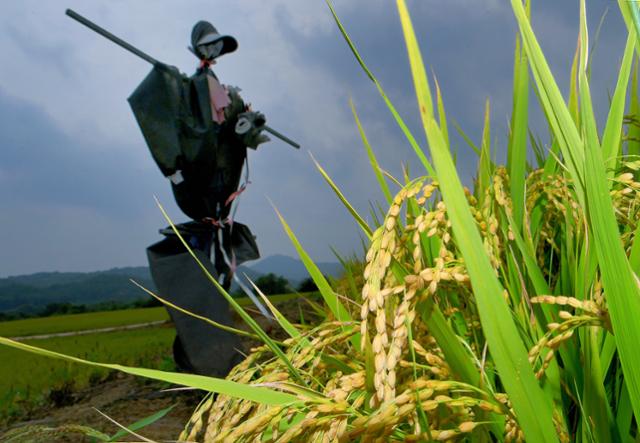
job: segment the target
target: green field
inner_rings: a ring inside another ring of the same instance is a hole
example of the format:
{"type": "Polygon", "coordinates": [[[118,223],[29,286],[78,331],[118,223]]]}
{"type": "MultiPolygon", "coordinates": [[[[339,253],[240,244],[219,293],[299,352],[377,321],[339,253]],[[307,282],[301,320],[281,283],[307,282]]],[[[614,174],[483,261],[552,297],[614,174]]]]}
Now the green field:
{"type": "MultiPolygon", "coordinates": [[[[44,357],[5,347],[0,347],[0,420],[0,424],[26,418],[31,410],[50,403],[51,392],[75,391],[106,379],[109,373],[106,369],[97,368],[44,357]]],[[[171,349],[176,330],[166,325],[139,329],[90,334],[67,337],[55,337],[37,340],[26,340],[25,343],[94,361],[163,369],[173,369],[171,349]]],[[[164,308],[147,308],[32,319],[0,323],[0,335],[9,337],[96,329],[165,320],[168,316],[164,308]]]]}
{"type": "MultiPolygon", "coordinates": [[[[146,308],[110,311],[65,315],[0,322],[0,337],[16,337],[77,331],[106,328],[160,321],[169,319],[168,313],[164,307],[156,307],[152,308],[146,308]]],[[[318,294],[308,293],[310,294],[285,294],[269,296],[270,300],[274,303],[289,301],[301,297],[312,297],[318,294]]],[[[237,298],[238,303],[243,306],[254,306],[248,297],[237,298]]]]}
{"type": "Polygon", "coordinates": [[[0,322],[0,336],[7,337],[14,337],[36,335],[105,328],[167,320],[169,317],[165,308],[161,307],[146,308],[76,314],[19,320],[0,322]]]}
{"type": "MultiPolygon", "coordinates": [[[[77,391],[108,378],[109,370],[49,358],[6,347],[0,345],[0,425],[27,418],[31,411],[51,403],[51,394],[63,391],[77,391]]],[[[83,335],[23,340],[28,344],[93,361],[151,368],[173,370],[172,347],[175,330],[169,324],[138,329],[87,334],[83,335]]],[[[169,318],[165,308],[160,307],[67,315],[11,321],[0,323],[0,337],[20,337],[107,328],[165,320],[169,318]]],[[[284,294],[268,297],[275,303],[289,302],[301,296],[297,294],[284,294]]],[[[253,303],[247,298],[239,298],[237,302],[249,308],[253,303]]],[[[318,294],[304,294],[303,297],[311,297],[318,294]]]]}

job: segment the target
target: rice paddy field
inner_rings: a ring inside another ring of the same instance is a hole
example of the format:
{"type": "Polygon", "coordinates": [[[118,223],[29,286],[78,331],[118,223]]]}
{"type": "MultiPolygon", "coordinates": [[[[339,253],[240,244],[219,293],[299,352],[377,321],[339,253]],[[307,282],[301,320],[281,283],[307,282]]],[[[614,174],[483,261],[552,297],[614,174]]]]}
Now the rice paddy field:
{"type": "Polygon", "coordinates": [[[161,307],[154,308],[144,308],[65,315],[0,322],[0,336],[9,337],[22,337],[26,336],[72,332],[95,329],[111,328],[128,325],[166,321],[170,318],[165,308],[161,307]]]}
{"type": "MultiPolygon", "coordinates": [[[[567,97],[563,95],[541,49],[529,19],[530,1],[510,0],[517,31],[514,59],[513,105],[508,134],[501,135],[509,148],[506,165],[495,164],[489,105],[483,135],[472,147],[477,151],[477,172],[473,186],[466,189],[456,171],[446,111],[446,93],[427,72],[405,0],[396,0],[427,146],[419,146],[334,12],[334,18],[352,52],[414,150],[423,170],[415,177],[391,177],[378,162],[372,146],[353,106],[353,115],[376,178],[385,198],[384,209],[366,221],[319,164],[318,170],[362,230],[368,246],[365,258],[345,263],[345,278],[333,286],[325,279],[281,214],[282,225],[320,291],[322,302],[311,304],[320,320],[311,323],[289,318],[270,305],[286,339],[274,339],[210,277],[247,325],[251,337],[261,343],[224,380],[125,366],[115,368],[123,372],[208,391],[177,440],[198,442],[416,442],[420,441],[515,442],[640,442],[640,156],[640,99],[637,92],[640,45],[640,4],[621,0],[617,4],[629,32],[614,87],[602,127],[597,126],[590,90],[590,47],[585,0],[580,1],[580,27],[567,97]],[[530,134],[529,107],[541,108],[550,127],[547,134],[530,134]]],[[[1,338],[0,342],[17,349],[69,361],[79,360],[1,338]]],[[[111,368],[85,359],[82,364],[111,368]]],[[[39,428],[28,432],[64,432],[39,428]]]]}
{"type": "MultiPolygon", "coordinates": [[[[2,346],[0,353],[0,424],[22,418],[35,409],[64,400],[64,396],[105,380],[113,372],[103,368],[90,367],[23,352],[2,346]]],[[[86,359],[155,368],[172,369],[171,350],[175,330],[168,325],[137,329],[41,339],[22,341],[28,344],[86,359]]],[[[168,316],[165,308],[148,308],[30,319],[0,323],[0,334],[10,337],[53,334],[63,332],[79,332],[84,330],[123,326],[166,320],[168,316]]]]}

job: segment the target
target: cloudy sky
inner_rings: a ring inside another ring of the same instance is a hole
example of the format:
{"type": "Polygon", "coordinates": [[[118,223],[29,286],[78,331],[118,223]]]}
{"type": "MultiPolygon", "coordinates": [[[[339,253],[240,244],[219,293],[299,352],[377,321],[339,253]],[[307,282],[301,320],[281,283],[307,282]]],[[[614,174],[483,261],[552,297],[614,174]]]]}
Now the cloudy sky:
{"type": "MultiPolygon", "coordinates": [[[[368,214],[370,202],[381,200],[349,107],[352,98],[379,160],[390,172],[399,175],[404,161],[415,176],[423,171],[373,86],[361,70],[341,37],[324,0],[185,0],[130,0],[5,0],[0,3],[0,277],[42,271],[87,271],[146,264],[145,247],[160,239],[157,229],[166,225],[152,197],[156,194],[176,222],[186,220],[174,203],[168,183],[152,161],[126,100],[150,69],[146,63],[63,15],[66,8],[72,8],[158,59],[192,74],[197,61],[187,50],[192,25],[202,18],[210,21],[222,32],[237,37],[239,51],[222,57],[214,68],[222,82],[241,87],[244,99],[266,114],[269,124],[303,144],[299,152],[276,140],[250,153],[251,184],[241,198],[237,220],[248,224],[257,236],[262,255],[295,254],[268,200],[277,206],[315,260],[334,260],[330,246],[347,255],[361,250],[358,229],[314,168],[309,152],[325,167],[362,215],[368,214]]],[[[456,120],[474,140],[479,140],[485,99],[492,100],[492,133],[499,148],[505,149],[516,25],[508,0],[408,0],[425,60],[441,84],[449,117],[456,120]]],[[[387,0],[335,0],[335,7],[361,53],[423,146],[425,136],[420,128],[404,44],[394,2],[387,0]]],[[[564,91],[577,36],[578,0],[533,0],[533,24],[555,74],[564,91]]],[[[608,9],[594,56],[593,91],[600,118],[615,80],[627,33],[613,0],[586,0],[592,34],[608,9]]],[[[455,140],[461,171],[468,183],[474,172],[475,156],[460,140],[455,140]]],[[[543,136],[544,123],[538,113],[532,120],[543,136]]]]}

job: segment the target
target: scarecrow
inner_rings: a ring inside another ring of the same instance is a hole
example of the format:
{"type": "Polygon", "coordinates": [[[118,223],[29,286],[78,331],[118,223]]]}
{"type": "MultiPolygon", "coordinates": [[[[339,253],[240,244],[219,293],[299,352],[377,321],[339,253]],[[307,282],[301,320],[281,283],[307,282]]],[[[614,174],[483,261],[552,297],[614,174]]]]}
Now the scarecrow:
{"type": "MultiPolygon", "coordinates": [[[[168,180],[179,208],[192,220],[175,226],[177,230],[209,273],[227,291],[233,279],[250,296],[263,315],[270,317],[269,313],[253,294],[235,275],[235,268],[243,262],[259,258],[256,242],[248,227],[233,219],[239,196],[248,184],[247,148],[255,149],[270,138],[262,132],[268,132],[299,149],[297,144],[266,125],[266,117],[261,113],[252,111],[240,96],[238,88],[222,85],[212,69],[221,56],[236,51],[238,44],[234,37],[220,34],[210,22],[200,21],[193,27],[189,49],[199,60],[196,72],[188,77],[174,67],[161,63],[74,12],[67,9],[68,15],[153,64],[152,70],[135,90],[128,100],[150,151],[161,172],[168,180]]],[[[153,280],[161,297],[185,310],[227,326],[232,325],[228,304],[186,249],[173,229],[169,227],[160,231],[166,238],[146,249],[153,280]]],[[[239,361],[241,345],[237,336],[174,309],[168,309],[177,329],[174,347],[174,358],[181,369],[201,374],[223,376],[239,361]]]]}

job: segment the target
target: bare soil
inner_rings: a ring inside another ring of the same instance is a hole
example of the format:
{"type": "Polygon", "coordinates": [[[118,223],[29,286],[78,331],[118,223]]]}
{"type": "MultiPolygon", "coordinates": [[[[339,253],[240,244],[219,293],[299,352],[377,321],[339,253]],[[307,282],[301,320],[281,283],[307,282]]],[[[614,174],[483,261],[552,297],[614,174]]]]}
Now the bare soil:
{"type": "MultiPolygon", "coordinates": [[[[44,408],[34,412],[28,421],[13,423],[9,429],[32,425],[41,425],[49,427],[56,427],[69,424],[88,426],[106,434],[111,435],[119,430],[118,426],[111,422],[99,413],[98,410],[122,425],[128,425],[173,405],[173,409],[163,418],[139,431],[140,435],[155,441],[175,441],[197,405],[204,394],[199,391],[165,391],[170,386],[158,382],[141,380],[132,376],[117,373],[112,379],[78,392],[59,393],[55,401],[61,406],[44,408]]],[[[47,441],[70,442],[89,442],[89,439],[79,435],[68,435],[52,440],[47,437],[47,441]]],[[[128,437],[126,441],[139,441],[134,437],[128,437]]],[[[0,431],[0,441],[4,440],[2,436],[0,431]]]]}
{"type": "MultiPolygon", "coordinates": [[[[201,391],[193,390],[167,391],[175,386],[160,382],[138,378],[115,371],[110,379],[79,391],[56,391],[51,397],[51,405],[35,411],[30,414],[28,421],[10,423],[9,429],[0,429],[0,443],[4,441],[3,434],[12,429],[33,425],[56,427],[69,424],[87,426],[109,435],[116,433],[121,429],[98,412],[99,411],[121,424],[126,426],[173,405],[173,409],[160,420],[138,431],[143,437],[158,442],[176,441],[197,406],[205,394],[201,391]]],[[[286,318],[298,320],[302,308],[305,312],[305,320],[312,322],[317,319],[315,313],[307,305],[298,300],[278,304],[278,307],[286,318]]],[[[273,323],[254,312],[257,321],[270,337],[282,339],[287,335],[273,323]]],[[[67,435],[56,439],[49,437],[44,440],[12,440],[12,443],[33,442],[92,442],[89,438],[79,435],[67,435]]],[[[246,351],[259,343],[246,339],[242,341],[246,351]]],[[[127,437],[122,441],[141,441],[135,437],[127,437]]],[[[240,319],[236,318],[236,324],[243,329],[249,329],[246,325],[239,326],[240,319]]]]}

